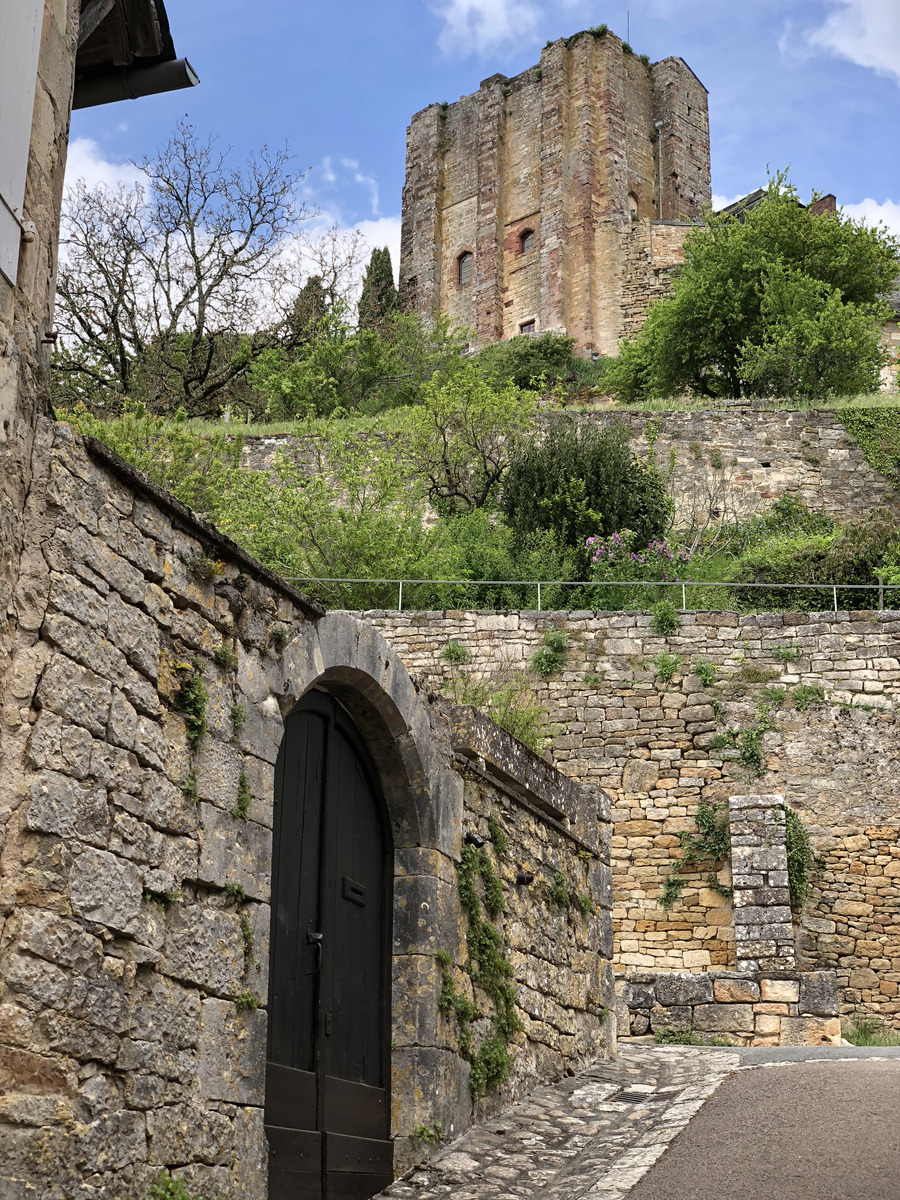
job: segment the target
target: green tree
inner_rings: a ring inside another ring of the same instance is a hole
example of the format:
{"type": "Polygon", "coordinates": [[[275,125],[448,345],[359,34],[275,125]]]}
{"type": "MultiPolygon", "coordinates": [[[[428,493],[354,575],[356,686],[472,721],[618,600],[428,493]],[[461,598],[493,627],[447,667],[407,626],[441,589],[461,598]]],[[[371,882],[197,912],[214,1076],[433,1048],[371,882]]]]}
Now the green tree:
{"type": "Polygon", "coordinates": [[[691,231],[685,242],[685,264],[675,279],[673,293],[651,307],[641,333],[623,344],[609,379],[610,388],[625,402],[689,392],[710,398],[773,395],[806,399],[876,390],[885,356],[880,343],[880,325],[888,313],[883,299],[898,272],[898,243],[881,228],[872,229],[839,215],[819,214],[800,204],[796,191],[782,172],[770,179],[765,200],[740,218],[707,211],[704,225],[691,231]]]}
{"type": "Polygon", "coordinates": [[[537,396],[510,384],[494,389],[482,378],[474,364],[464,363],[444,381],[437,375],[422,389],[422,402],[409,410],[407,421],[411,463],[425,481],[429,500],[446,516],[485,507],[493,500],[508,468],[531,432],[537,396]]]}
{"type": "Polygon", "coordinates": [[[484,347],[475,358],[479,370],[491,385],[500,386],[510,383],[525,389],[554,384],[571,373],[573,361],[574,339],[563,334],[547,333],[540,335],[521,335],[484,347]]]}
{"type": "Polygon", "coordinates": [[[663,533],[671,520],[672,506],[663,480],[653,467],[638,460],[629,448],[629,430],[621,425],[604,426],[594,421],[580,423],[567,416],[556,416],[550,421],[544,438],[521,451],[510,467],[503,490],[501,506],[509,525],[521,540],[537,529],[554,530],[563,544],[577,551],[582,569],[588,564],[584,546],[588,537],[610,534],[626,528],[634,531],[636,547],[663,533]]]}
{"type": "Polygon", "coordinates": [[[398,306],[398,294],[394,282],[390,253],[389,248],[374,249],[366,269],[358,309],[358,324],[360,329],[367,329],[381,332],[398,306]]]}

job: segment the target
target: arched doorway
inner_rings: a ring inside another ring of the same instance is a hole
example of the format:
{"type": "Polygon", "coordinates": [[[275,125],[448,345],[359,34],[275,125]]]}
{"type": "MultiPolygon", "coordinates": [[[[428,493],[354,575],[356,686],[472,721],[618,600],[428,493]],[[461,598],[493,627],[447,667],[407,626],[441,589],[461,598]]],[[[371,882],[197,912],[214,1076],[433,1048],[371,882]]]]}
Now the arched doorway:
{"type": "Polygon", "coordinates": [[[367,1200],[393,1179],[390,1139],[390,947],[393,847],[383,795],[373,766],[352,718],[330,693],[310,691],[288,716],[276,767],[265,1124],[269,1147],[269,1200],[367,1200]]]}

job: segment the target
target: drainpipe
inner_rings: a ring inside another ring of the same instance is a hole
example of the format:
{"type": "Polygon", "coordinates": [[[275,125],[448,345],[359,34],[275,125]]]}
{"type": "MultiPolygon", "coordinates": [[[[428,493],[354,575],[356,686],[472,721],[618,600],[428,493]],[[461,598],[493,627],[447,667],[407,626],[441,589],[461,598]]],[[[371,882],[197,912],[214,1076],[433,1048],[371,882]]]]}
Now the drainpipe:
{"type": "Polygon", "coordinates": [[[656,121],[655,125],[658,135],[657,143],[658,165],[658,196],[659,220],[662,221],[663,217],[662,167],[662,137],[663,121],[656,121]]]}

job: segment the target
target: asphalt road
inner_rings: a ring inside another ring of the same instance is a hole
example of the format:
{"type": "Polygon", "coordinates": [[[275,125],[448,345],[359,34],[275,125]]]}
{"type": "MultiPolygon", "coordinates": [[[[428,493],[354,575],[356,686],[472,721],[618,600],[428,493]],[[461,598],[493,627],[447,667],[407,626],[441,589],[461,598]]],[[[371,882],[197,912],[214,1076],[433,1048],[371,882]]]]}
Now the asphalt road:
{"type": "Polygon", "coordinates": [[[727,1079],[628,1196],[628,1200],[900,1200],[900,1057],[888,1050],[889,1058],[866,1057],[853,1059],[831,1057],[826,1061],[790,1061],[743,1070],[727,1079]]]}

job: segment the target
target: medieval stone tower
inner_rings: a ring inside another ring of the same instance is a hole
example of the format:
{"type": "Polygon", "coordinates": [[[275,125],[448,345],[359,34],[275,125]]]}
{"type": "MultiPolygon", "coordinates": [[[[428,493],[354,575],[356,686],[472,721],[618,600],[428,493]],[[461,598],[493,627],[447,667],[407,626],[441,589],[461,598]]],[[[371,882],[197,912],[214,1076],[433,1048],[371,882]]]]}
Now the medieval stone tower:
{"type": "Polygon", "coordinates": [[[478,345],[530,332],[567,332],[584,353],[616,354],[619,340],[641,324],[647,302],[666,285],[666,274],[680,259],[685,225],[698,218],[711,197],[707,91],[683,60],[674,56],[653,64],[633,54],[613,33],[595,29],[546,45],[539,64],[510,79],[498,73],[483,82],[477,92],[451,104],[434,104],[415,115],[408,130],[400,274],[401,285],[413,307],[425,313],[440,309],[457,322],[475,329],[478,345]]]}

